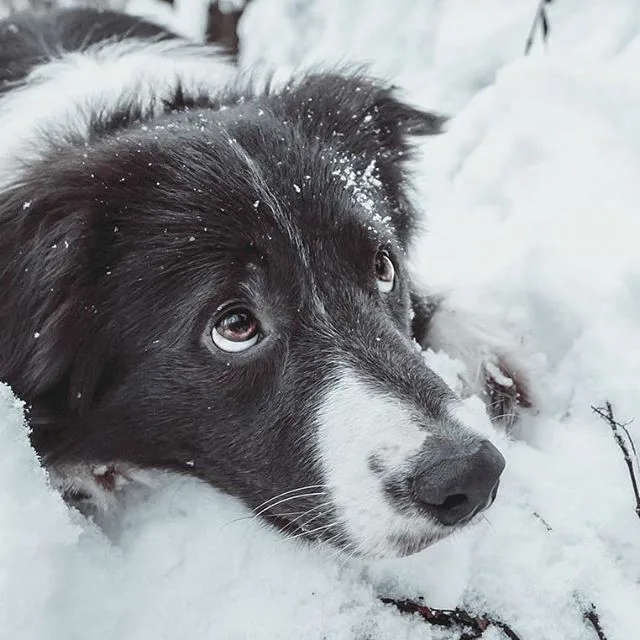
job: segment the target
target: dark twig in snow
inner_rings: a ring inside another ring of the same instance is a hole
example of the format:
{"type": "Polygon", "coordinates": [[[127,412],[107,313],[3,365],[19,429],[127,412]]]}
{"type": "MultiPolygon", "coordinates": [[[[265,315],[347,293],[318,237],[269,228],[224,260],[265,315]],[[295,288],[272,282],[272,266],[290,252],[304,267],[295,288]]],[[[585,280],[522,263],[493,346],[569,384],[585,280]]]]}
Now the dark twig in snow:
{"type": "Polygon", "coordinates": [[[600,621],[599,616],[593,603],[590,610],[584,613],[584,618],[590,622],[594,629],[597,635],[599,640],[608,640],[601,625],[600,621]]]}
{"type": "Polygon", "coordinates": [[[640,492],[632,458],[627,443],[624,439],[622,433],[624,433],[627,437],[636,460],[636,464],[638,464],[638,459],[635,446],[626,427],[632,422],[620,423],[615,420],[611,404],[608,400],[603,407],[591,407],[593,411],[609,424],[613,433],[614,438],[622,453],[627,466],[632,486],[636,502],[635,511],[640,519],[640,492]]]}
{"type": "Polygon", "coordinates": [[[550,532],[554,530],[552,528],[545,519],[536,512],[533,512],[533,516],[540,521],[548,532],[550,532]]]}
{"type": "Polygon", "coordinates": [[[545,9],[545,5],[550,3],[553,0],[540,0],[534,18],[525,46],[525,55],[528,55],[533,44],[537,27],[539,23],[541,26],[543,41],[546,42],[549,31],[549,24],[547,15],[545,9]]]}
{"type": "Polygon", "coordinates": [[[459,608],[452,610],[445,610],[432,608],[420,603],[409,600],[398,600],[390,598],[380,598],[383,603],[392,605],[403,613],[417,614],[425,621],[433,625],[447,628],[456,627],[461,627],[463,632],[459,640],[473,640],[481,637],[486,629],[491,626],[498,627],[511,640],[520,640],[519,636],[505,623],[486,616],[475,616],[459,608]]]}

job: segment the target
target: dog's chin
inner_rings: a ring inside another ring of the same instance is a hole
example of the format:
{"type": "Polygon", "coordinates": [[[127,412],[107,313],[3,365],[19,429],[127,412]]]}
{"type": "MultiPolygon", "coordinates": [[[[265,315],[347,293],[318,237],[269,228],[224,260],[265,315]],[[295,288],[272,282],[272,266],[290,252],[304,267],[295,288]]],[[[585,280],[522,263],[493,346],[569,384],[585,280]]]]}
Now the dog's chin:
{"type": "Polygon", "coordinates": [[[485,509],[474,514],[468,518],[452,526],[442,525],[439,524],[427,531],[405,531],[388,536],[386,541],[389,547],[389,552],[385,554],[377,553],[377,557],[383,558],[404,557],[416,554],[437,543],[457,533],[463,532],[479,523],[483,516],[485,509]]]}
{"type": "Polygon", "coordinates": [[[446,526],[430,523],[413,531],[391,532],[378,540],[365,543],[350,536],[345,527],[340,525],[334,528],[320,528],[317,532],[311,528],[303,527],[284,517],[272,516],[266,518],[267,522],[277,529],[285,539],[292,539],[309,544],[318,546],[332,553],[351,558],[372,559],[387,559],[402,558],[416,554],[457,532],[465,530],[479,520],[479,513],[465,522],[451,526],[446,526]]]}
{"type": "Polygon", "coordinates": [[[425,534],[407,532],[391,536],[388,541],[390,552],[384,555],[380,554],[376,557],[385,558],[399,558],[414,555],[422,551],[449,536],[455,531],[460,530],[460,527],[449,527],[448,530],[443,528],[442,530],[425,534]]]}
{"type": "Polygon", "coordinates": [[[461,527],[452,527],[447,529],[425,532],[411,532],[393,533],[371,546],[362,544],[357,541],[345,541],[339,545],[330,545],[336,546],[347,555],[364,559],[386,559],[403,558],[417,554],[447,537],[461,527]]]}
{"type": "Polygon", "coordinates": [[[458,532],[463,531],[479,521],[479,517],[475,516],[466,522],[450,526],[437,525],[426,530],[406,531],[391,533],[378,543],[367,549],[360,545],[358,555],[369,558],[388,559],[408,557],[419,553],[458,532]]]}

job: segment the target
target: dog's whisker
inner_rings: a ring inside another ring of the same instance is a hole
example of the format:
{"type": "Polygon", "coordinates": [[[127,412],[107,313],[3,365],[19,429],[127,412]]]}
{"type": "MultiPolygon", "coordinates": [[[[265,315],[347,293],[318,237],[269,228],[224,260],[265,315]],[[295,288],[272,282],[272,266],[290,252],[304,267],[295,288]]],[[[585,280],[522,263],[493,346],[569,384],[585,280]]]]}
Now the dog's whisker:
{"type": "Polygon", "coordinates": [[[282,541],[287,541],[295,539],[301,537],[305,537],[318,532],[323,531],[328,529],[339,525],[339,522],[336,521],[307,531],[284,537],[282,541]]]}
{"type": "Polygon", "coordinates": [[[277,506],[294,500],[299,499],[326,495],[326,492],[313,492],[297,495],[289,496],[273,504],[271,504],[258,511],[254,513],[253,517],[256,518],[262,515],[268,511],[273,509],[277,506]]]}
{"type": "MultiPolygon", "coordinates": [[[[305,529],[309,524],[311,522],[326,515],[327,511],[321,511],[321,512],[309,518],[302,523],[296,526],[302,531],[305,531],[305,529]]],[[[294,524],[293,520],[290,524],[294,524]]]]}
{"type": "Polygon", "coordinates": [[[490,417],[490,421],[493,423],[506,418],[510,420],[515,420],[519,416],[515,413],[511,412],[512,413],[505,413],[490,417]]]}
{"type": "Polygon", "coordinates": [[[486,515],[482,515],[482,520],[486,522],[491,528],[494,532],[496,531],[495,528],[489,519],[486,515]]]}
{"type": "MultiPolygon", "coordinates": [[[[327,545],[331,545],[345,535],[344,531],[340,531],[327,538],[322,541],[327,545]]],[[[329,557],[331,559],[337,553],[342,551],[338,548],[333,548],[329,557]]]]}
{"type": "Polygon", "coordinates": [[[361,545],[358,545],[348,552],[347,553],[343,553],[341,558],[339,558],[338,565],[339,569],[341,570],[352,560],[358,555],[359,551],[361,545]]]}
{"type": "MultiPolygon", "coordinates": [[[[310,514],[317,510],[330,506],[332,504],[330,500],[320,502],[320,503],[303,512],[299,512],[292,515],[297,515],[297,517],[291,520],[292,524],[297,522],[306,515],[310,514]]],[[[278,516],[283,516],[288,514],[281,513],[277,513],[278,516]]]]}
{"type": "Polygon", "coordinates": [[[335,547],[329,555],[328,560],[333,561],[342,556],[348,551],[342,546],[344,542],[349,542],[349,536],[344,528],[339,531],[324,541],[327,544],[335,547]]]}
{"type": "Polygon", "coordinates": [[[254,508],[254,511],[258,511],[269,504],[270,502],[275,501],[285,496],[295,493],[303,491],[307,491],[312,489],[316,489],[326,487],[324,483],[322,484],[313,484],[295,488],[278,494],[266,500],[254,508]]]}
{"type": "MultiPolygon", "coordinates": [[[[324,491],[320,493],[314,493],[290,496],[287,498],[280,501],[273,505],[269,505],[261,510],[257,512],[244,516],[241,516],[228,521],[224,526],[225,527],[229,525],[244,521],[250,520],[252,521],[257,519],[271,508],[290,501],[296,498],[301,498],[319,495],[324,495],[324,491]]],[[[300,517],[304,516],[309,510],[305,511],[300,511],[294,512],[273,514],[278,516],[297,515],[300,517]]],[[[287,492],[278,495],[281,496],[292,492],[287,492]]],[[[312,485],[315,486],[322,486],[320,485],[312,485]]]]}

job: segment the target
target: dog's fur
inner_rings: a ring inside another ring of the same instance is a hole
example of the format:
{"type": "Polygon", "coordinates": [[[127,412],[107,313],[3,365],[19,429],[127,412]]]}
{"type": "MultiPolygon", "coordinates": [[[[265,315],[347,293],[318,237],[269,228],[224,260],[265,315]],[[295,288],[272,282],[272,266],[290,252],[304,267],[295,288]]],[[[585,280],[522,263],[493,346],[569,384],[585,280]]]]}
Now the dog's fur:
{"type": "Polygon", "coordinates": [[[413,552],[456,529],[439,524],[417,507],[408,480],[411,462],[434,435],[463,449],[480,438],[454,417],[456,396],[426,365],[415,344],[438,346],[429,340],[436,302],[418,297],[404,265],[417,218],[406,194],[406,161],[410,154],[409,137],[439,133],[442,119],[404,104],[394,91],[359,74],[310,74],[279,88],[240,82],[216,50],[182,41],[159,27],[121,15],[77,10],[36,17],[22,14],[0,24],[0,374],[28,404],[33,444],[67,493],[88,494],[94,498],[132,468],[159,468],[192,474],[238,497],[288,532],[298,532],[356,551],[381,555],[413,552]],[[212,330],[230,302],[250,310],[259,320],[263,340],[243,353],[227,353],[212,343],[212,330]],[[392,292],[379,293],[374,266],[379,250],[387,251],[397,271],[392,292]]]}

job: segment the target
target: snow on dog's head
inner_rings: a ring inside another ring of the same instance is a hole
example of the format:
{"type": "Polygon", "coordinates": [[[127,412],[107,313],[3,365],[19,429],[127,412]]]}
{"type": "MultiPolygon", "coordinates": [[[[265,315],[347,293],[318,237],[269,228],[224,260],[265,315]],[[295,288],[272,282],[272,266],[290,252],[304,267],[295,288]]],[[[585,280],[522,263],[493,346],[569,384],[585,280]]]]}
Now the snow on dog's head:
{"type": "Polygon", "coordinates": [[[408,135],[437,133],[440,119],[401,103],[391,91],[363,78],[319,74],[278,91],[187,95],[183,86],[162,97],[163,114],[119,99],[116,114],[100,112],[83,120],[91,130],[81,137],[76,129],[65,138],[63,121],[53,140],[0,197],[6,232],[1,237],[3,308],[1,316],[0,373],[31,406],[32,441],[48,465],[63,471],[85,463],[103,468],[157,467],[194,475],[235,496],[291,536],[323,540],[350,551],[378,556],[413,553],[469,521],[492,502],[504,462],[498,451],[453,418],[456,396],[424,363],[412,335],[412,291],[404,261],[416,217],[405,194],[404,161],[409,151],[408,135]]]}

